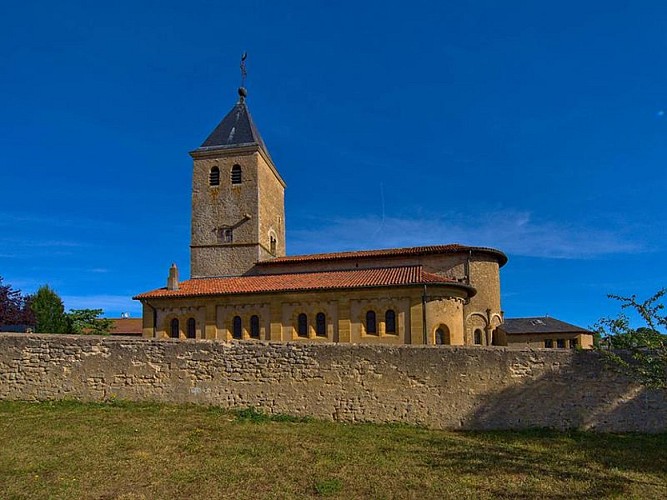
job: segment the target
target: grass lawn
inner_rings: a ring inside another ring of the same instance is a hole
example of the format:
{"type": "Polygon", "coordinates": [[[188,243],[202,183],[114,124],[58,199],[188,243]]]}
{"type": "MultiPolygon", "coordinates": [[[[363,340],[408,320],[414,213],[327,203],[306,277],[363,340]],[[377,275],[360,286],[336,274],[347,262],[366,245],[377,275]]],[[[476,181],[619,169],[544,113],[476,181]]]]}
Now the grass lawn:
{"type": "Polygon", "coordinates": [[[44,403],[0,402],[0,498],[121,498],[125,499],[220,498],[306,498],[310,497],[351,498],[570,498],[574,497],[667,498],[667,435],[560,433],[542,430],[518,432],[446,432],[399,425],[344,424],[264,416],[251,411],[233,412],[199,406],[179,406],[128,403],[88,404],[72,402],[44,403]]]}

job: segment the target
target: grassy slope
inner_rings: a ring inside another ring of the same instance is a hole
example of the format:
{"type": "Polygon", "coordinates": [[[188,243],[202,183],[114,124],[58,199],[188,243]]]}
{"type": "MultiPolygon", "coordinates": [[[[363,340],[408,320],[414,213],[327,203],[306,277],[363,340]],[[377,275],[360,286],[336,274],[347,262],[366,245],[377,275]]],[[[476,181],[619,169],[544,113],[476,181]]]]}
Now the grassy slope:
{"type": "Polygon", "coordinates": [[[315,421],[273,420],[251,412],[231,413],[207,407],[127,404],[32,403],[0,402],[0,498],[299,498],[317,496],[348,498],[471,498],[506,497],[519,498],[618,497],[667,498],[667,435],[560,433],[545,431],[517,432],[448,432],[393,425],[349,425],[315,421]]]}

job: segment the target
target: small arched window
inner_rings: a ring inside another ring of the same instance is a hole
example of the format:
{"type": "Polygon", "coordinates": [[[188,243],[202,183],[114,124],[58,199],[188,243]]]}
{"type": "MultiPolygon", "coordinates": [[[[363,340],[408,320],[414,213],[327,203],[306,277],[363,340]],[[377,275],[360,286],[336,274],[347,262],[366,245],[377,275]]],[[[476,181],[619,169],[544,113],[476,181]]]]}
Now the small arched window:
{"type": "Polygon", "coordinates": [[[180,331],[179,325],[179,321],[176,317],[171,320],[170,327],[170,334],[171,338],[179,338],[179,329],[180,331]]]}
{"type": "Polygon", "coordinates": [[[253,315],[250,319],[250,337],[255,339],[259,339],[260,337],[260,327],[259,318],[257,315],[253,315]]]}
{"type": "Polygon", "coordinates": [[[319,336],[326,336],[326,317],[324,313],[321,312],[316,315],[316,335],[319,336]]]}
{"type": "Polygon", "coordinates": [[[395,310],[390,309],[385,312],[385,332],[388,334],[396,334],[396,319],[395,310]]]}
{"type": "Polygon", "coordinates": [[[233,328],[232,335],[234,339],[242,339],[242,321],[240,316],[235,316],[233,319],[233,328]]]}
{"type": "Polygon", "coordinates": [[[297,333],[298,335],[303,337],[307,337],[308,335],[308,322],[307,315],[303,313],[302,313],[298,315],[297,333]]]}
{"type": "Polygon", "coordinates": [[[220,183],[220,172],[219,167],[215,166],[211,168],[209,176],[209,185],[212,186],[218,186],[220,183]]]}
{"type": "Polygon", "coordinates": [[[482,343],[482,330],[480,329],[475,329],[474,334],[474,344],[477,345],[481,345],[482,343]]]}
{"type": "Polygon", "coordinates": [[[371,310],[366,313],[366,333],[375,335],[377,332],[376,315],[375,311],[371,310]]]}
{"type": "Polygon", "coordinates": [[[187,322],[187,338],[193,339],[196,338],[196,323],[194,318],[189,318],[187,322]]]}
{"type": "Polygon", "coordinates": [[[232,167],[231,174],[231,183],[234,184],[241,184],[242,182],[242,171],[241,166],[237,164],[232,167]]]}
{"type": "Polygon", "coordinates": [[[276,253],[277,240],[276,240],[275,236],[271,235],[270,236],[270,253],[273,255],[277,254],[276,253]]]}

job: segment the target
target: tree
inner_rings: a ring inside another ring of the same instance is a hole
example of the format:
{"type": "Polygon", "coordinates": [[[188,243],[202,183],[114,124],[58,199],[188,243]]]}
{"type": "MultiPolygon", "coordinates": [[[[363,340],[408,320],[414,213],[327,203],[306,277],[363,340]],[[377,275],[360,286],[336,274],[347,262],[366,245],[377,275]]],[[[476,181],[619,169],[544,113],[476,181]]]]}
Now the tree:
{"type": "Polygon", "coordinates": [[[71,309],[67,315],[68,329],[68,333],[83,334],[108,335],[113,324],[113,320],[99,317],[103,313],[103,309],[71,309]]]}
{"type": "Polygon", "coordinates": [[[34,318],[30,306],[30,297],[22,295],[20,290],[15,290],[9,285],[3,285],[3,278],[0,276],[0,326],[9,325],[34,325],[34,318]]]}
{"type": "Polygon", "coordinates": [[[622,312],[615,318],[603,318],[594,325],[595,332],[600,335],[600,342],[597,348],[605,357],[610,364],[624,372],[643,385],[654,388],[667,388],[667,335],[663,332],[667,331],[667,315],[663,315],[665,307],[662,300],[666,293],[667,289],[662,289],[641,303],[634,295],[628,298],[609,294],[609,297],[622,302],[621,309],[628,309],[637,313],[646,325],[632,329],[628,316],[622,312]]]}
{"type": "Polygon", "coordinates": [[[66,333],[68,324],[62,301],[58,294],[47,285],[43,285],[30,299],[30,306],[34,314],[36,324],[35,331],[39,333],[66,333]]]}

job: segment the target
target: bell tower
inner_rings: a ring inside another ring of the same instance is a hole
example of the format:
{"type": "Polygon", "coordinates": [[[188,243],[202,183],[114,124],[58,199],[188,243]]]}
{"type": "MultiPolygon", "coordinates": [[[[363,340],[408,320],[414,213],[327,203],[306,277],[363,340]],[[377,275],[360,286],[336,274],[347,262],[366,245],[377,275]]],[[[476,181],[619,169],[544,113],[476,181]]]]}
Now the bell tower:
{"type": "Polygon", "coordinates": [[[256,262],[285,255],[285,231],[284,196],[285,183],[276,168],[248,110],[246,102],[247,90],[241,86],[238,90],[239,100],[198,149],[190,152],[193,162],[191,236],[191,277],[236,276],[248,274],[256,262]]]}

